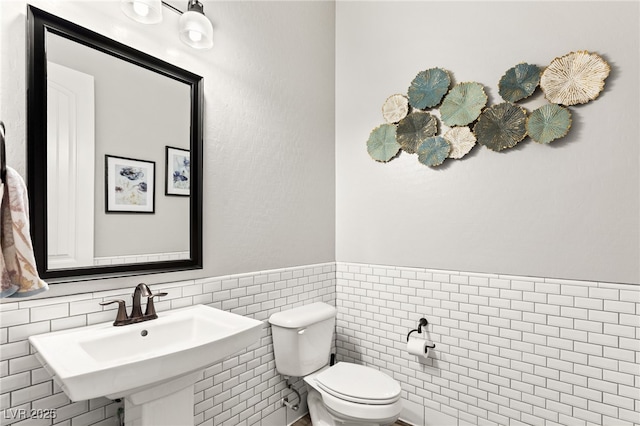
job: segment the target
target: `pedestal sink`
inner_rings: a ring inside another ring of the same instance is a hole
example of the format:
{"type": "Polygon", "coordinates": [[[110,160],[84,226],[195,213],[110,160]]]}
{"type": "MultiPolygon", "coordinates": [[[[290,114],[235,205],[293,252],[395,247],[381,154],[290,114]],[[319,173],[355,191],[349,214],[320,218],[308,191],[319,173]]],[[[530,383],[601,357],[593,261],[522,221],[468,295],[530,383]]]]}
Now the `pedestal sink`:
{"type": "Polygon", "coordinates": [[[125,426],[169,426],[193,424],[193,405],[194,385],[203,369],[259,341],[263,322],[203,305],[196,305],[159,314],[159,319],[115,328],[112,322],[32,336],[28,339],[37,352],[36,356],[72,401],[76,401],[105,396],[112,399],[125,398],[125,426]]]}

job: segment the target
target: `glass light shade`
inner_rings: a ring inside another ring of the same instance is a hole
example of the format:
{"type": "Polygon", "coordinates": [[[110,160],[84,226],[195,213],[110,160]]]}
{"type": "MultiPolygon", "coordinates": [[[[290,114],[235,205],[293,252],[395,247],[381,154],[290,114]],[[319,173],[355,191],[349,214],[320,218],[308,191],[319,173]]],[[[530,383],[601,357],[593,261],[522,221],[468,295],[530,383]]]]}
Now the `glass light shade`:
{"type": "Polygon", "coordinates": [[[138,22],[149,24],[154,24],[162,21],[162,4],[161,0],[121,0],[121,10],[130,18],[138,22]]]}
{"type": "Polygon", "coordinates": [[[194,11],[187,11],[180,17],[179,24],[179,36],[182,41],[191,47],[198,49],[210,49],[213,45],[213,26],[207,17],[202,13],[194,11]]]}

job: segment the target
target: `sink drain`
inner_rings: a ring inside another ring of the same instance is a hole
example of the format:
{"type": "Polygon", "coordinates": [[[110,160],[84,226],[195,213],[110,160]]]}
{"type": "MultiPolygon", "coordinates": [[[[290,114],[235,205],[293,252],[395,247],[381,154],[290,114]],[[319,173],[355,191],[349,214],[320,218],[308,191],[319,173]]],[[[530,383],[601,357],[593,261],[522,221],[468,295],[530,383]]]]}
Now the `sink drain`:
{"type": "Polygon", "coordinates": [[[146,330],[142,330],[140,334],[141,334],[142,337],[144,337],[148,335],[148,331],[146,330]]]}

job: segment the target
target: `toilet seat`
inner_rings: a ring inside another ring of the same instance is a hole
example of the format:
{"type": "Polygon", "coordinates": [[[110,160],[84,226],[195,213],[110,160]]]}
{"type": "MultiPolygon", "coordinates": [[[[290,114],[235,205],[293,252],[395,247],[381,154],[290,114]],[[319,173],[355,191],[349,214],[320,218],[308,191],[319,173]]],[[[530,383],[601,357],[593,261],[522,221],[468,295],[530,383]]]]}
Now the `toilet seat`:
{"type": "Polygon", "coordinates": [[[327,423],[333,425],[341,424],[345,422],[351,425],[385,425],[394,423],[398,418],[402,410],[402,400],[400,399],[390,404],[383,404],[375,405],[350,402],[345,400],[331,395],[318,388],[310,387],[308,395],[309,410],[312,414],[312,422],[322,424],[317,414],[327,412],[334,418],[340,420],[336,422],[327,423]]]}
{"type": "Polygon", "coordinates": [[[355,364],[342,362],[334,365],[318,374],[315,378],[315,382],[319,388],[328,394],[345,401],[361,404],[378,405],[385,405],[392,404],[400,399],[401,387],[396,381],[387,375],[373,368],[355,364]]]}

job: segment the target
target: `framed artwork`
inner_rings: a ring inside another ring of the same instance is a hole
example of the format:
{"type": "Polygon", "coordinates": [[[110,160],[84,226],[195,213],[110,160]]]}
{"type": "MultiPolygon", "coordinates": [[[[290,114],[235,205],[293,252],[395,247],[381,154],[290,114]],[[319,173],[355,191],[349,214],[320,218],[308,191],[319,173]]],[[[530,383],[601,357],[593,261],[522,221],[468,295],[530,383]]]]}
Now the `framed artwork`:
{"type": "Polygon", "coordinates": [[[175,196],[190,196],[190,184],[191,180],[190,171],[190,151],[188,150],[166,146],[166,164],[165,187],[165,194],[175,196]]]}
{"type": "Polygon", "coordinates": [[[106,194],[105,207],[106,212],[147,213],[155,213],[155,162],[105,155],[105,190],[106,194]]]}

